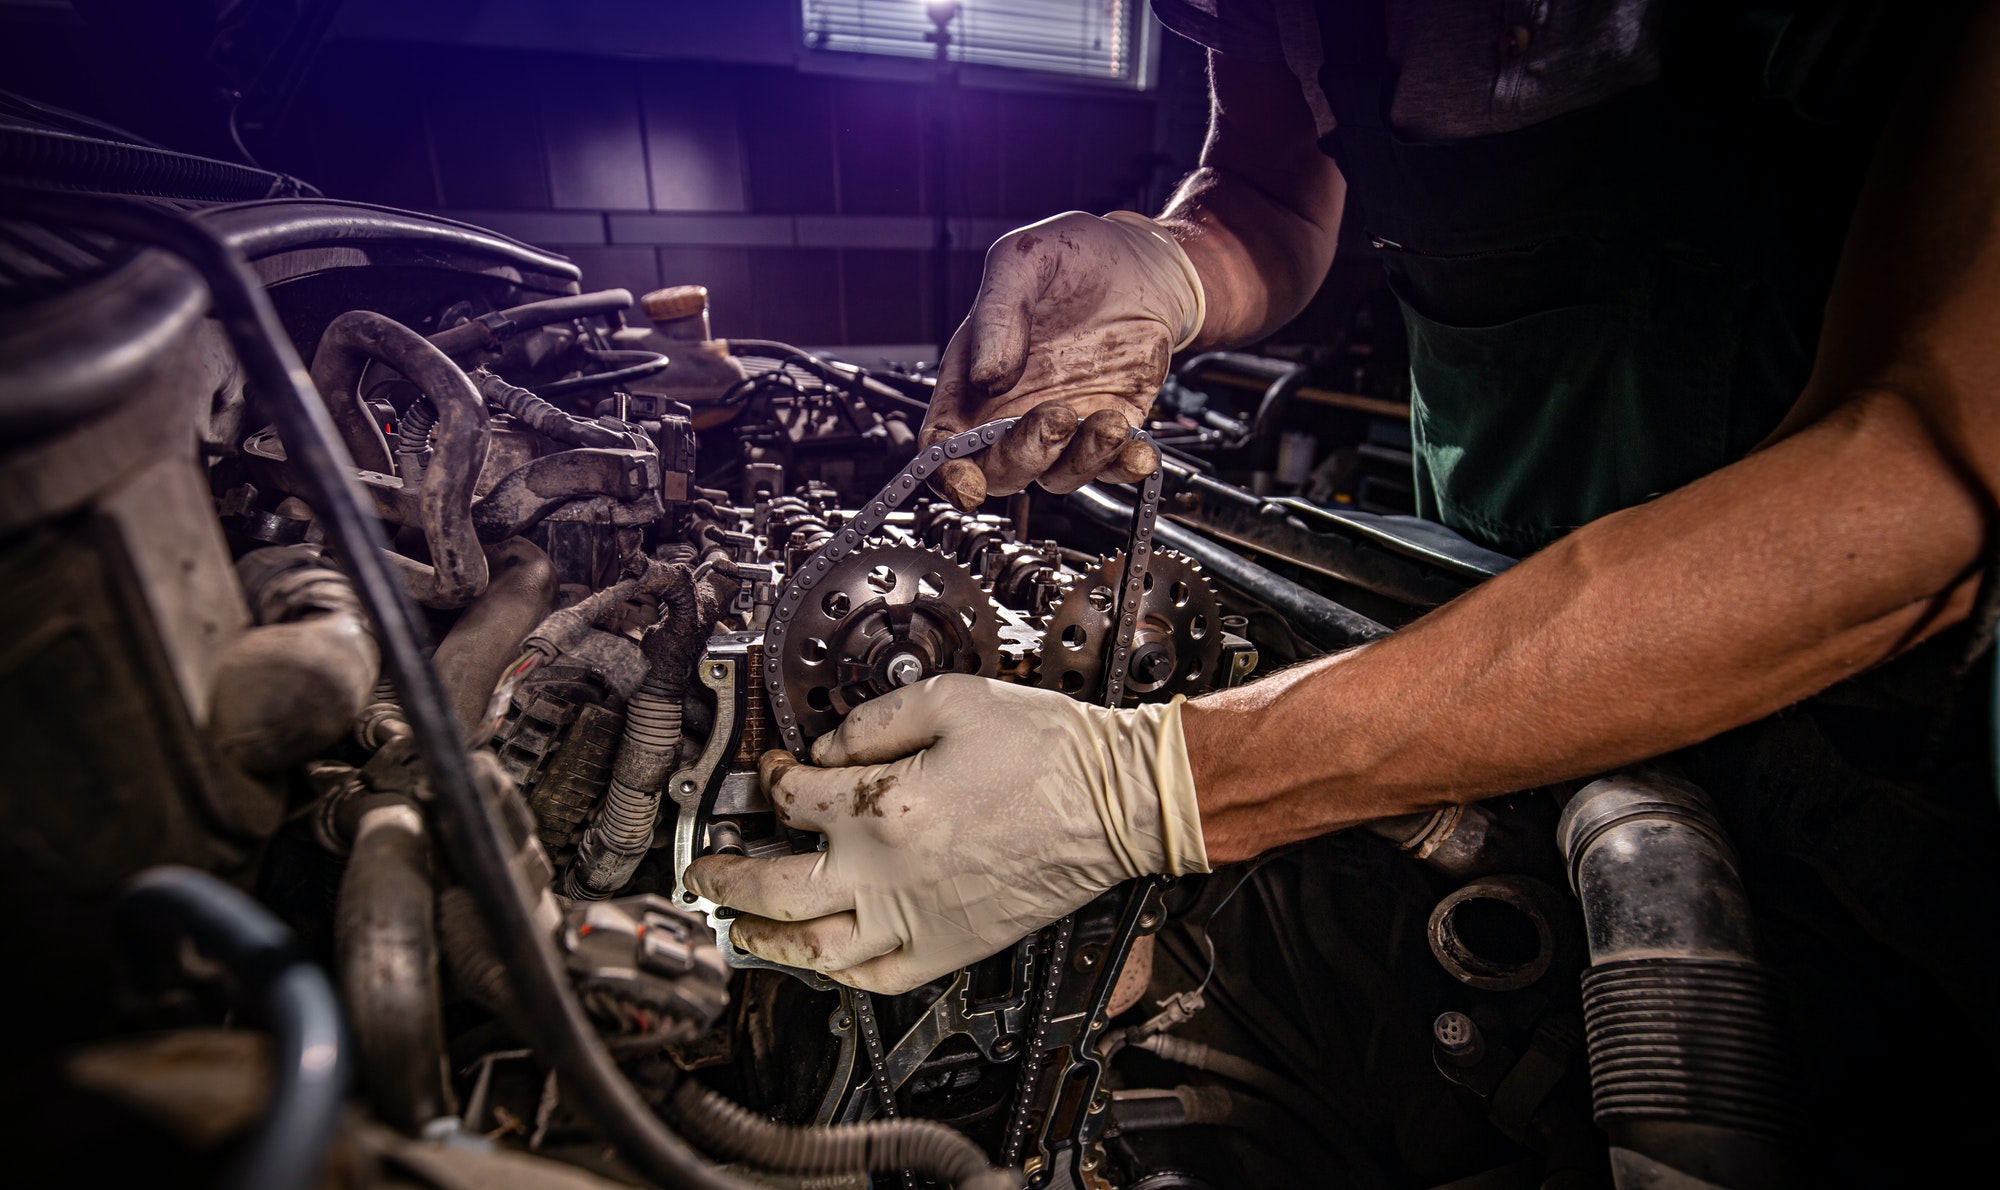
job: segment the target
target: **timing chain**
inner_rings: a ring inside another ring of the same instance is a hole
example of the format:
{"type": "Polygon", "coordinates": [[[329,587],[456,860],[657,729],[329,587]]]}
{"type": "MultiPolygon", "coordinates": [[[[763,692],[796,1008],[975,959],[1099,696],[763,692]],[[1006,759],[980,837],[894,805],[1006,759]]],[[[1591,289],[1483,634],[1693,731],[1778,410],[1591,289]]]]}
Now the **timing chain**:
{"type": "MultiPolygon", "coordinates": [[[[862,546],[940,465],[991,446],[1020,419],[1006,418],[956,434],[921,451],[792,575],[765,629],[766,657],[783,654],[791,617],[835,564],[862,546]]],[[[1142,483],[1128,539],[1115,633],[1108,647],[1104,702],[1113,709],[1120,705],[1148,567],[1165,472],[1158,466],[1142,483]]],[[[1053,924],[1032,1034],[1035,1043],[1024,1057],[1018,1092],[1006,1140],[1006,1163],[1019,1164],[1042,1064],[1041,1059],[1075,922],[1073,914],[1053,924]]],[[[871,995],[857,990],[849,993],[882,1116],[894,1115],[894,1096],[886,1068],[884,1047],[871,995]]],[[[787,750],[807,760],[804,737],[783,685],[781,665],[766,663],[765,678],[771,712],[787,750]]],[[[1144,429],[1134,428],[1131,440],[1151,443],[1151,437],[1144,429]]]]}

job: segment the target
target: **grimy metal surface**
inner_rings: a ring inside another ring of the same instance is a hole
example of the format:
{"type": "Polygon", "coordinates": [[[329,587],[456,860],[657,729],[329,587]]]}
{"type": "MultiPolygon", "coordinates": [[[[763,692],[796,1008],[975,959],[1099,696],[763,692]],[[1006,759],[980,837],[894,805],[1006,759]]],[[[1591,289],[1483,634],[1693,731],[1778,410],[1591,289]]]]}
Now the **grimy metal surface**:
{"type": "MultiPolygon", "coordinates": [[[[783,682],[783,666],[770,660],[787,648],[790,621],[812,592],[846,556],[862,548],[893,512],[944,462],[990,447],[1020,419],[997,420],[948,438],[921,451],[792,575],[767,624],[765,680],[772,715],[787,749],[804,761],[808,744],[783,682]]],[[[1140,488],[1125,553],[1127,560],[1117,607],[1116,630],[1106,649],[1105,704],[1117,708],[1122,697],[1141,605],[1163,483],[1163,470],[1156,467],[1140,488]]],[[[868,1063],[878,1113],[893,1116],[895,1087],[871,996],[850,988],[845,993],[868,1063]]],[[[1020,1087],[1006,1144],[1006,1160],[1017,1161],[1026,1140],[1025,1127],[1035,1096],[1041,1063],[1038,1049],[1024,1056],[1020,1087]]],[[[1048,1037],[1052,1003],[1074,919],[1068,916],[1053,926],[1052,957],[1038,1003],[1033,1035],[1039,1043],[1048,1037]]],[[[1135,427],[1132,440],[1151,442],[1148,432],[1135,427]]]]}
{"type": "MultiPolygon", "coordinates": [[[[1007,417],[958,434],[921,451],[790,577],[766,629],[767,654],[785,649],[790,619],[835,563],[860,547],[942,463],[988,448],[1020,420],[1007,417]]],[[[1107,652],[1106,704],[1115,707],[1123,696],[1124,669],[1129,660],[1163,482],[1163,472],[1158,467],[1142,484],[1126,552],[1129,561],[1119,603],[1117,632],[1107,652]]],[[[806,758],[806,741],[783,685],[779,666],[767,664],[765,678],[772,713],[786,747],[802,760],[806,758]]],[[[1150,434],[1135,427],[1131,439],[1151,443],[1150,434]]]]}

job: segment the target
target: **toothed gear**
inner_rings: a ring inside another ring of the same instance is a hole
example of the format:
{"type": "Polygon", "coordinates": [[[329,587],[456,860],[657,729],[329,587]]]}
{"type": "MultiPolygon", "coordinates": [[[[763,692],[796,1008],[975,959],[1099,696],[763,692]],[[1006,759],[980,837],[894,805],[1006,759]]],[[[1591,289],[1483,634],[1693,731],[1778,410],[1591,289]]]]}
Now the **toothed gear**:
{"type": "Polygon", "coordinates": [[[807,741],[833,729],[857,704],[942,672],[994,676],[1000,672],[1003,649],[1001,610],[962,565],[935,550],[905,544],[880,544],[861,547],[832,565],[793,614],[788,630],[792,644],[780,654],[781,676],[787,698],[797,711],[802,734],[807,741]]]}
{"type": "MultiPolygon", "coordinates": [[[[1125,704],[1166,701],[1176,694],[1192,696],[1209,688],[1221,648],[1221,606],[1200,565],[1174,551],[1154,551],[1146,577],[1125,685],[1125,704]]],[[[1103,688],[1108,642],[1114,630],[1117,595],[1124,576],[1125,556],[1119,552],[1102,561],[1073,586],[1046,618],[1037,684],[1087,700],[1095,700],[1103,688]]]]}

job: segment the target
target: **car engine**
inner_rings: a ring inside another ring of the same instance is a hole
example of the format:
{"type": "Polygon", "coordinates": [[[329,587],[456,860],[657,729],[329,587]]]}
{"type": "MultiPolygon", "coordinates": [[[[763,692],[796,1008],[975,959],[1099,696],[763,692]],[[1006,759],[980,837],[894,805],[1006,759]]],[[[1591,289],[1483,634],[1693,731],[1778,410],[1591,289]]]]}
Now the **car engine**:
{"type": "MultiPolygon", "coordinates": [[[[253,198],[256,171],[220,166],[206,193],[169,201],[10,189],[0,213],[0,443],[0,748],[9,759],[2,840],[14,985],[47,1027],[21,1047],[7,1100],[45,1143],[23,1142],[28,1175],[76,1159],[74,1119],[144,1120],[143,1139],[86,1161],[155,1160],[181,1184],[312,1186],[329,1160],[344,1184],[508,1185],[864,1185],[1198,1187],[1230,1184],[1231,1145],[1328,1144],[1283,1114],[1300,1082],[1182,1028],[1214,1015],[1218,941],[1207,928],[1255,870],[1130,882],[994,957],[904,995],[875,996],[751,957],[729,944],[730,913],[688,891],[681,874],[701,854],[802,855],[821,842],[780,822],[759,787],[760,756],[805,749],[862,702],[940,674],[976,674],[1114,706],[1204,694],[1302,658],[1372,640],[1506,567],[1508,560],[1409,524],[1268,494],[1284,410],[1305,370],[1248,356],[1187,361],[1145,429],[1167,461],[1145,484],[1018,497],[965,514],[927,492],[929,470],[992,439],[992,426],[917,450],[929,375],[863,368],[781,343],[715,337],[701,287],[598,292],[563,258],[451,220],[311,197],[253,198]]],[[[1542,793],[1376,825],[1365,844],[1397,869],[1398,928],[1431,946],[1386,964],[1383,979],[1418,964],[1416,1030],[1389,1043],[1424,1090],[1490,1134],[1494,1163],[1573,1172],[1605,1160],[1582,1072],[1586,1013],[1612,1010],[1576,984],[1605,942],[1565,886],[1552,797],[1542,793]]],[[[1719,1124],[1759,1138],[1779,1126],[1759,1043],[1724,1031],[1742,1102],[1719,1124]]],[[[1714,1011],[1757,1017],[1758,984],[1739,972],[1714,1011]]],[[[1701,821],[1698,793],[1620,794],[1689,806],[1673,822],[1701,821]]],[[[1624,811],[1579,827],[1575,865],[1624,811]]],[[[1599,1095],[1598,1125],[1616,1131],[1616,1099],[1599,1095]]]]}

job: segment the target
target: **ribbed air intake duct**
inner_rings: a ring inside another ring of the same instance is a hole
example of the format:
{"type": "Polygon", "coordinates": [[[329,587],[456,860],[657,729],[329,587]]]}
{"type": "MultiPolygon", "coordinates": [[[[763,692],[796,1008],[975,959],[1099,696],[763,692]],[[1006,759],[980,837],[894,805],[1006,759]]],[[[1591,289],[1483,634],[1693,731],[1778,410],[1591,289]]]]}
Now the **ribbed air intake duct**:
{"type": "Polygon", "coordinates": [[[1794,1110],[1786,1057],[1778,1032],[1769,973],[1756,961],[1751,919],[1734,852],[1703,793],[1659,773],[1634,771],[1586,786],[1566,807],[1556,832],[1584,913],[1592,964],[1581,980],[1595,1119],[1611,1138],[1613,1175],[1620,1190],[1667,1185],[1745,1190],[1790,1184],[1787,1142],[1794,1130],[1794,1110]]]}

